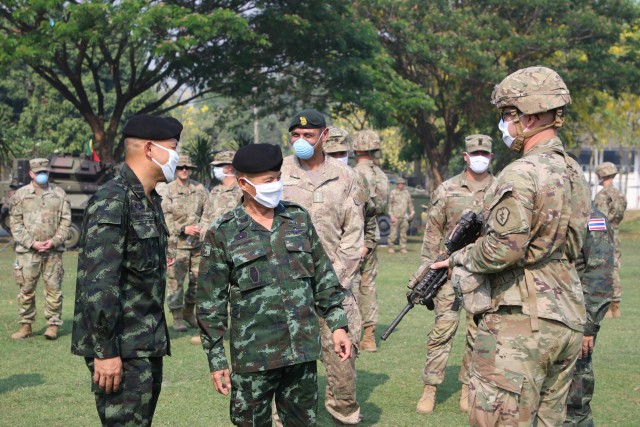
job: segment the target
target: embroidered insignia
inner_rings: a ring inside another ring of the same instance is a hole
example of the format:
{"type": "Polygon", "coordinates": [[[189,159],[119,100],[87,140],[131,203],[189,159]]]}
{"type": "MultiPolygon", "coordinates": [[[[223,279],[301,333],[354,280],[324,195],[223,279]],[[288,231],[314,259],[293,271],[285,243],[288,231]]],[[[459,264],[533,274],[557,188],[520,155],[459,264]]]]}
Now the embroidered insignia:
{"type": "Polygon", "coordinates": [[[236,235],[234,239],[235,240],[241,240],[246,238],[247,237],[247,233],[244,231],[242,231],[236,235]]]}
{"type": "Polygon", "coordinates": [[[257,268],[255,267],[250,267],[249,274],[250,277],[253,283],[258,283],[259,281],[259,272],[257,268]]]}
{"type": "Polygon", "coordinates": [[[496,212],[496,219],[498,223],[502,226],[504,226],[507,222],[509,218],[510,214],[509,208],[503,207],[496,212]]]}
{"type": "Polygon", "coordinates": [[[588,224],[588,230],[591,231],[607,231],[605,219],[603,218],[595,218],[593,219],[589,219],[588,224]]]}
{"type": "Polygon", "coordinates": [[[306,117],[302,116],[300,116],[300,123],[302,126],[306,126],[308,122],[307,121],[306,117]]]}

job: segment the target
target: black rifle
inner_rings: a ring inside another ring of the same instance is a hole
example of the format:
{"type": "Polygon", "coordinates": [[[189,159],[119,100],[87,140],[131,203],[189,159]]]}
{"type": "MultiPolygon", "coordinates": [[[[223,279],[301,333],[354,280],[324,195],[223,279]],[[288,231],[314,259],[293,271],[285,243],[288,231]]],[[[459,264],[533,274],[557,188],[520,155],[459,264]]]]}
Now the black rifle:
{"type": "MultiPolygon", "coordinates": [[[[407,293],[407,297],[408,303],[400,313],[393,321],[381,337],[382,340],[386,340],[409,311],[417,304],[425,304],[429,310],[434,310],[434,304],[433,299],[437,294],[440,289],[447,281],[448,269],[444,268],[436,270],[429,268],[425,268],[423,275],[411,291],[407,293]]],[[[434,263],[445,260],[453,253],[463,248],[477,239],[481,232],[482,228],[482,221],[478,215],[471,211],[466,213],[457,221],[455,226],[445,242],[446,252],[438,257],[434,263]]],[[[459,305],[456,300],[454,309],[457,310],[459,305]]]]}

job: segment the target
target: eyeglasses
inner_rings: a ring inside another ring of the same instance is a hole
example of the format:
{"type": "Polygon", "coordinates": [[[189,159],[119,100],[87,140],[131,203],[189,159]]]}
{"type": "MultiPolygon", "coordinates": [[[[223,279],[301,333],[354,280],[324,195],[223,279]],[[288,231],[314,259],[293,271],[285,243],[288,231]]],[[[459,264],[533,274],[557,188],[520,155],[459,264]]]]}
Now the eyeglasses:
{"type": "Polygon", "coordinates": [[[522,114],[521,112],[516,109],[505,109],[507,110],[503,110],[500,114],[500,118],[505,122],[509,122],[512,121],[515,117],[522,114]]]}
{"type": "Polygon", "coordinates": [[[188,171],[190,168],[187,166],[178,166],[176,169],[181,171],[186,170],[188,171]]]}

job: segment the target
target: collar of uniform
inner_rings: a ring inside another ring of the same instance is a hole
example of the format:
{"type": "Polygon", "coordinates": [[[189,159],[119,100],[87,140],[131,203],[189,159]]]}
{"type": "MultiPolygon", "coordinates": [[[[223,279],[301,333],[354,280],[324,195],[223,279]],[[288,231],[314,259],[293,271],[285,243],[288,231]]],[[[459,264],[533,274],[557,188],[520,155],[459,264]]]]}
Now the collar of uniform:
{"type": "MultiPolygon", "coordinates": [[[[143,187],[139,179],[135,174],[131,168],[125,163],[120,172],[120,174],[123,178],[129,185],[131,189],[136,195],[138,198],[142,199],[146,198],[145,192],[143,187]]],[[[152,192],[152,194],[155,193],[155,188],[152,192]]]]}
{"type": "Polygon", "coordinates": [[[532,155],[538,154],[543,151],[549,151],[564,152],[564,148],[561,140],[556,136],[555,136],[539,143],[526,153],[522,156],[525,157],[532,155]]]}
{"type": "MultiPolygon", "coordinates": [[[[463,172],[456,176],[451,179],[453,180],[457,180],[459,185],[462,187],[467,187],[465,188],[471,189],[470,185],[469,187],[469,182],[466,176],[466,171],[463,171],[463,172]]],[[[490,178],[492,174],[489,171],[487,176],[484,181],[486,181],[484,186],[483,189],[485,189],[489,187],[491,181],[490,178]]]]}
{"type": "MultiPolygon", "coordinates": [[[[241,200],[240,205],[235,210],[235,215],[237,222],[237,231],[241,231],[248,227],[252,222],[254,225],[253,229],[256,229],[256,225],[260,227],[259,229],[263,229],[246,211],[242,202],[244,195],[241,200]]],[[[276,207],[274,213],[274,221],[276,221],[277,217],[281,217],[289,219],[292,217],[287,213],[285,208],[283,204],[279,203],[276,207]]]]}
{"type": "MultiPolygon", "coordinates": [[[[324,160],[320,168],[322,174],[325,178],[327,180],[338,178],[338,174],[334,167],[332,167],[332,162],[336,162],[340,163],[340,161],[332,158],[332,157],[325,154],[324,156],[324,160]]],[[[306,170],[302,168],[301,164],[298,158],[293,154],[293,163],[295,167],[291,169],[290,176],[293,178],[301,179],[301,177],[306,177],[306,170]]]]}
{"type": "Polygon", "coordinates": [[[225,186],[222,184],[220,184],[220,188],[222,192],[232,191],[237,188],[239,188],[237,181],[235,181],[231,184],[233,185],[225,186]]]}
{"type": "Polygon", "coordinates": [[[370,165],[374,165],[374,161],[370,159],[362,159],[364,160],[360,160],[356,163],[361,164],[370,165]]]}

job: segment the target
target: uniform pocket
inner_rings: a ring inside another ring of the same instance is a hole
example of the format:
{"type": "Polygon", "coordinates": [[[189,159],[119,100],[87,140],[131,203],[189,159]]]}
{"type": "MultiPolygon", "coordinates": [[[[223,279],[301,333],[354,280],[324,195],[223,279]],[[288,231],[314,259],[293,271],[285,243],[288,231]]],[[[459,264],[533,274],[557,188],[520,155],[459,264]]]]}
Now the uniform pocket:
{"type": "Polygon", "coordinates": [[[296,236],[294,237],[287,237],[285,241],[285,245],[288,252],[291,276],[293,278],[313,277],[314,271],[313,258],[311,252],[311,245],[308,239],[306,239],[301,236],[296,236]]]}
{"type": "Polygon", "coordinates": [[[243,241],[242,244],[237,244],[229,247],[230,253],[237,279],[238,286],[242,292],[268,285],[272,282],[271,267],[267,259],[266,252],[259,238],[243,241]]]}

